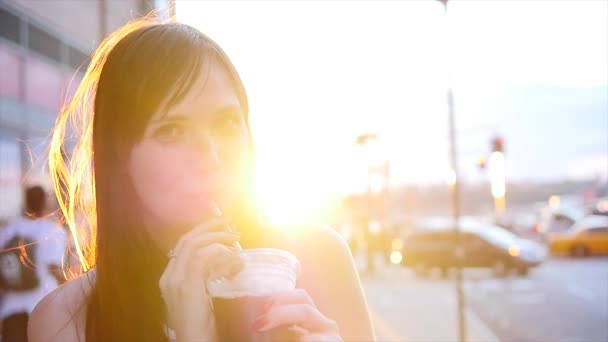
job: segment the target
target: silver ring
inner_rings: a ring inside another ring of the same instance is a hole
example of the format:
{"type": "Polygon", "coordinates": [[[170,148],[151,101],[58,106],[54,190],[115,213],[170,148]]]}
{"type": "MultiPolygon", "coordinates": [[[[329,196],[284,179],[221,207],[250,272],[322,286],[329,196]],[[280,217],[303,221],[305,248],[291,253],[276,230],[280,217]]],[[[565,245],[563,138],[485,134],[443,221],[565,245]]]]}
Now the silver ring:
{"type": "Polygon", "coordinates": [[[175,251],[173,250],[175,249],[171,249],[168,253],[168,258],[171,259],[176,257],[177,255],[175,251]]]}

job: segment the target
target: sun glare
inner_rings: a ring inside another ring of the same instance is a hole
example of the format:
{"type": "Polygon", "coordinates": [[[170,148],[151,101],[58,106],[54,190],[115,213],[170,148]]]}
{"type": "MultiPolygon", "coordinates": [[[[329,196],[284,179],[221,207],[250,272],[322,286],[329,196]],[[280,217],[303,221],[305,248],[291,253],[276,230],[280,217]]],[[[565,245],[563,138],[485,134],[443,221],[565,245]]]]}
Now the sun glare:
{"type": "Polygon", "coordinates": [[[341,185],[348,184],[348,178],[337,168],[324,167],[324,163],[313,156],[306,157],[302,156],[288,160],[277,150],[269,147],[264,150],[263,146],[258,152],[258,157],[256,161],[256,199],[259,211],[273,224],[282,225],[290,225],[325,222],[339,203],[339,198],[345,191],[341,185]]]}

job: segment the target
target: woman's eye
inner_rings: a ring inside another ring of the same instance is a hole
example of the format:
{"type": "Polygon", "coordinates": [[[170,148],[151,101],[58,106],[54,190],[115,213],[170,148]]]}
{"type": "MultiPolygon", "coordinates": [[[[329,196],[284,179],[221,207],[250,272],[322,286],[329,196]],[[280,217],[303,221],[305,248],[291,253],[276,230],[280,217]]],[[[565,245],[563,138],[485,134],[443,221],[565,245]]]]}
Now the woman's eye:
{"type": "Polygon", "coordinates": [[[215,124],[215,129],[220,133],[226,135],[228,135],[236,133],[240,128],[240,120],[235,118],[226,118],[219,121],[215,124]]]}
{"type": "Polygon", "coordinates": [[[174,142],[179,140],[184,137],[187,132],[186,126],[180,124],[171,123],[173,124],[167,124],[160,127],[153,133],[153,137],[163,142],[174,142]]]}

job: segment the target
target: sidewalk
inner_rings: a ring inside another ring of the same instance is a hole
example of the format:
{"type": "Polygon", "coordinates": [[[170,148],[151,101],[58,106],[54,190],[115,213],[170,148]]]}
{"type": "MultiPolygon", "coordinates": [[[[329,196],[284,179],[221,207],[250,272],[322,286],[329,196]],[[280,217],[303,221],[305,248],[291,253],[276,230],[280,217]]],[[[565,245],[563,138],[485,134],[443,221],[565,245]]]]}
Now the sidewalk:
{"type": "MultiPolygon", "coordinates": [[[[457,309],[454,283],[450,281],[417,279],[407,270],[399,266],[387,266],[377,263],[377,274],[370,276],[364,274],[361,266],[362,280],[370,309],[372,320],[378,341],[447,342],[458,340],[457,327],[457,309]]],[[[466,319],[467,341],[491,342],[499,340],[495,335],[475,313],[467,308],[465,310],[466,319]]],[[[358,266],[365,265],[357,259],[358,266]]]]}

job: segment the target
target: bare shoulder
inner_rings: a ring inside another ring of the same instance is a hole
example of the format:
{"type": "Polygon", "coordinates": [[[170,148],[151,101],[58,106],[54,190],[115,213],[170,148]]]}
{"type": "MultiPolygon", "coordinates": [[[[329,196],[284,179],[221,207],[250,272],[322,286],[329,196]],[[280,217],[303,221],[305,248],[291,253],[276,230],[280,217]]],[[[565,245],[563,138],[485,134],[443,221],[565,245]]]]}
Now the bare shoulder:
{"type": "Polygon", "coordinates": [[[67,282],[50,293],[40,301],[32,313],[29,320],[28,327],[28,337],[30,342],[40,342],[63,341],[69,342],[76,341],[84,341],[85,337],[84,333],[86,318],[86,306],[88,297],[91,292],[95,275],[94,270],[67,282]]]}
{"type": "Polygon", "coordinates": [[[283,229],[284,233],[285,248],[289,250],[297,256],[302,265],[302,279],[305,280],[311,277],[332,276],[340,279],[344,282],[352,281],[358,283],[358,278],[349,248],[342,236],[329,226],[316,225],[318,226],[308,226],[290,227],[283,229]]]}
{"type": "Polygon", "coordinates": [[[298,287],[305,289],[311,296],[319,310],[329,318],[336,321],[340,327],[342,338],[346,341],[371,341],[375,340],[367,304],[354,261],[347,243],[338,232],[327,226],[308,226],[304,227],[285,227],[280,234],[284,236],[281,240],[286,241],[284,248],[289,250],[299,258],[302,268],[302,272],[298,281],[298,287]]]}
{"type": "Polygon", "coordinates": [[[328,254],[348,259],[351,258],[349,247],[341,235],[329,226],[321,225],[293,225],[289,226],[274,228],[281,237],[280,241],[291,251],[296,254],[307,258],[312,257],[326,257],[328,254]]]}

